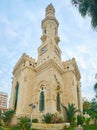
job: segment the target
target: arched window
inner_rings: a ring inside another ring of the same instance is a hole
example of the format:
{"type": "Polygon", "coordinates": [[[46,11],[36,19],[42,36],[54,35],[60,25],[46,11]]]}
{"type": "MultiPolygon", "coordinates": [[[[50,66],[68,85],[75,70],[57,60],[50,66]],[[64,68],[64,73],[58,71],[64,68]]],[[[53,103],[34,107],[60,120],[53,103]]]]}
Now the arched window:
{"type": "Polygon", "coordinates": [[[41,113],[44,109],[45,102],[44,101],[44,91],[42,91],[40,92],[39,105],[39,111],[41,111],[41,113]]]}
{"type": "Polygon", "coordinates": [[[60,94],[61,93],[57,92],[56,103],[57,101],[57,111],[61,111],[61,107],[60,98],[60,94]]]}
{"type": "Polygon", "coordinates": [[[17,81],[17,84],[15,88],[15,99],[14,106],[14,110],[16,110],[18,98],[18,94],[19,84],[17,81]]]}

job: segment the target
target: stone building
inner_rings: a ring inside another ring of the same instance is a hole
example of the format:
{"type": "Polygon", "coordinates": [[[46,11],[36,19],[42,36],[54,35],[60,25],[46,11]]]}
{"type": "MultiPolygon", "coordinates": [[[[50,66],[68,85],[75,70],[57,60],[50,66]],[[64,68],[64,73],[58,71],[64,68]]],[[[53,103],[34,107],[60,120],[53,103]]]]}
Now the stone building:
{"type": "Polygon", "coordinates": [[[2,113],[6,111],[7,111],[7,106],[8,94],[4,92],[1,92],[0,90],[0,110],[2,113]]]}
{"type": "Polygon", "coordinates": [[[32,113],[33,118],[38,118],[40,119],[44,113],[49,113],[47,112],[54,113],[58,113],[62,115],[63,115],[63,111],[61,105],[63,103],[66,107],[68,103],[72,103],[75,104],[76,108],[80,109],[82,111],[81,90],[80,80],[81,78],[80,72],[77,65],[76,61],[74,58],[70,60],[66,61],[62,61],[61,58],[61,53],[62,55],[61,49],[60,49],[58,44],[59,44],[60,39],[58,35],[58,28],[59,24],[55,16],[55,10],[52,4],[51,4],[47,6],[45,14],[45,18],[42,20],[41,27],[42,29],[41,44],[38,49],[38,57],[37,61],[24,53],[18,61],[15,66],[13,71],[12,92],[11,90],[10,106],[8,106],[16,111],[16,116],[28,116],[32,113]],[[33,106],[33,111],[29,105],[29,104],[33,106]]]}

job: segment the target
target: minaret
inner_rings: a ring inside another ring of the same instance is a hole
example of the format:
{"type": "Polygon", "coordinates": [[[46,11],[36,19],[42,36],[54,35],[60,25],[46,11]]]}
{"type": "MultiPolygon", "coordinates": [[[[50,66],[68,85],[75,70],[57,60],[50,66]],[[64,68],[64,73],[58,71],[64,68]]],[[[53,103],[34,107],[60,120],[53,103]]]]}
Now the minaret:
{"type": "Polygon", "coordinates": [[[51,4],[47,6],[45,14],[45,18],[42,21],[42,32],[41,41],[41,45],[38,49],[38,65],[42,65],[40,64],[44,63],[44,59],[46,61],[48,59],[53,59],[57,62],[61,62],[61,51],[58,45],[59,41],[60,41],[58,35],[58,28],[59,24],[55,16],[55,10],[52,4],[51,4]]]}

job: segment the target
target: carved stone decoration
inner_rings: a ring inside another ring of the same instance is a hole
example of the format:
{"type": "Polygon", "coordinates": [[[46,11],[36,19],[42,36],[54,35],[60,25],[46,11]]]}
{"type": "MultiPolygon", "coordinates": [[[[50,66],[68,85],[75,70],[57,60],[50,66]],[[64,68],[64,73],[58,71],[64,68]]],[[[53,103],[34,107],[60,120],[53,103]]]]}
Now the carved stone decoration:
{"type": "Polygon", "coordinates": [[[17,119],[15,119],[21,116],[21,115],[29,117],[32,116],[33,118],[37,118],[41,123],[42,116],[43,114],[48,113],[57,113],[59,117],[60,115],[64,117],[64,113],[62,109],[61,111],[61,104],[66,105],[67,107],[68,103],[75,104],[76,109],[79,109],[81,113],[82,112],[82,108],[81,89],[80,81],[81,77],[80,72],[76,62],[75,58],[69,60],[63,61],[62,62],[61,55],[61,50],[58,44],[60,40],[59,36],[58,35],[58,28],[59,24],[55,16],[55,10],[52,4],[51,4],[46,8],[45,17],[42,21],[42,29],[41,44],[38,48],[38,56],[36,60],[34,58],[30,57],[24,53],[18,61],[15,66],[13,70],[13,79],[11,96],[9,106],[9,108],[14,109],[15,107],[15,112],[16,114],[14,120],[12,120],[12,125],[16,125],[17,123],[17,119]],[[36,106],[35,109],[29,107],[29,104],[33,104],[36,106]],[[16,86],[17,80],[19,83],[19,87],[16,91],[16,86]],[[17,97],[16,99],[17,95],[18,93],[18,99],[17,97]]]}
{"type": "Polygon", "coordinates": [[[46,42],[45,41],[47,37],[48,36],[45,35],[41,36],[40,40],[41,39],[42,40],[42,42],[46,42]]]}
{"type": "Polygon", "coordinates": [[[55,41],[57,45],[60,41],[59,37],[55,37],[55,41]]]}

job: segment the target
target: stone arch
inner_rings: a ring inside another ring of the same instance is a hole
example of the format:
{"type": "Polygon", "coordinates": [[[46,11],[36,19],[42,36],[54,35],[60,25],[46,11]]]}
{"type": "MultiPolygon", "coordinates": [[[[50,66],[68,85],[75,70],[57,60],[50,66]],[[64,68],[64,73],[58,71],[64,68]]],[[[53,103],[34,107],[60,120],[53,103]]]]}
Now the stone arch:
{"type": "Polygon", "coordinates": [[[63,91],[62,86],[60,83],[57,83],[56,86],[56,91],[60,92],[61,93],[62,93],[62,89],[63,91]]]}
{"type": "Polygon", "coordinates": [[[45,90],[46,89],[48,85],[47,81],[43,80],[42,81],[38,83],[38,89],[41,90],[42,86],[45,90]]]}
{"type": "Polygon", "coordinates": [[[47,86],[48,86],[46,81],[41,81],[38,85],[39,92],[38,90],[39,94],[39,111],[41,112],[45,110],[46,100],[46,92],[47,86]]]}
{"type": "Polygon", "coordinates": [[[59,113],[61,110],[61,102],[62,102],[61,98],[62,88],[60,84],[58,83],[56,86],[56,109],[59,113]]]}
{"type": "Polygon", "coordinates": [[[19,86],[19,82],[17,82],[15,87],[15,91],[14,102],[14,110],[16,111],[18,99],[19,86]]]}

